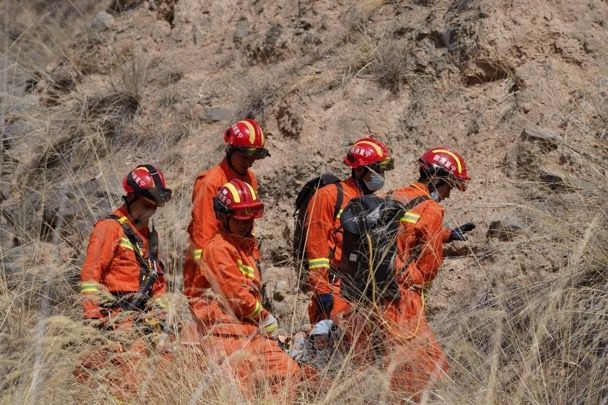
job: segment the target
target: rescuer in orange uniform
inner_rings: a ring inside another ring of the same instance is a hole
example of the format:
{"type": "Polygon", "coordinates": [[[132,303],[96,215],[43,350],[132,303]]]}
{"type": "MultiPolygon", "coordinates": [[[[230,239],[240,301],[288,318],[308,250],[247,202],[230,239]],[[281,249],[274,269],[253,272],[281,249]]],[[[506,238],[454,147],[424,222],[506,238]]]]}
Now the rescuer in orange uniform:
{"type": "Polygon", "coordinates": [[[340,213],[350,200],[356,197],[374,193],[382,188],[384,184],[384,172],[394,168],[394,161],[389,155],[389,150],[383,143],[374,138],[363,138],[353,143],[344,159],[344,163],[351,168],[351,176],[337,185],[330,185],[320,188],[312,197],[308,205],[305,222],[307,227],[308,236],[305,247],[306,256],[308,261],[308,283],[313,292],[308,310],[310,320],[313,324],[323,319],[329,319],[346,310],[349,305],[339,294],[339,281],[335,279],[332,273],[332,268],[336,269],[341,259],[341,234],[336,232],[340,225],[340,213]],[[336,217],[334,215],[340,189],[343,195],[341,206],[336,217]]]}
{"type": "MultiPolygon", "coordinates": [[[[137,167],[124,177],[122,186],[127,194],[123,196],[124,204],[109,216],[97,222],[91,234],[85,260],[81,272],[81,295],[85,318],[91,325],[106,330],[125,330],[135,325],[145,334],[161,331],[165,316],[166,301],[163,295],[166,290],[163,266],[158,256],[158,237],[154,228],[149,226],[150,219],[160,207],[170,200],[172,192],[167,187],[162,172],[152,165],[146,164],[137,167]]],[[[139,363],[148,353],[149,344],[141,337],[125,347],[124,342],[117,341],[107,347],[95,348],[84,356],[81,363],[74,369],[73,374],[78,380],[95,388],[101,382],[109,385],[110,390],[117,399],[125,400],[136,393],[142,377],[135,372],[139,363]]],[[[164,353],[161,362],[169,361],[164,353]]]]}
{"type": "Polygon", "coordinates": [[[448,147],[440,146],[426,151],[418,161],[420,168],[420,177],[416,183],[389,193],[389,197],[405,204],[412,202],[413,206],[400,219],[400,228],[397,237],[396,276],[399,285],[400,299],[382,305],[378,316],[352,316],[349,333],[354,341],[354,352],[364,352],[374,345],[378,346],[378,329],[383,329],[381,340],[385,350],[383,359],[387,369],[392,370],[391,389],[406,396],[410,400],[419,401],[423,392],[438,378],[447,371],[448,363],[425,318],[424,289],[430,285],[443,261],[443,243],[458,240],[466,240],[465,233],[471,231],[476,225],[469,223],[450,230],[443,227],[444,208],[438,203],[449,196],[452,188],[466,191],[466,182],[470,180],[464,160],[459,153],[448,147]],[[370,325],[369,319],[380,320],[375,324],[370,325]]]}
{"type": "Polygon", "coordinates": [[[257,181],[251,168],[254,161],[270,156],[268,150],[264,148],[265,137],[258,123],[252,119],[246,119],[235,123],[224,132],[224,139],[226,143],[226,156],[219,164],[200,174],[195,181],[192,194],[192,216],[188,229],[190,237],[190,245],[186,252],[183,271],[184,292],[186,296],[198,295],[196,291],[191,291],[193,280],[196,277],[204,245],[218,232],[218,224],[214,211],[213,200],[221,186],[233,179],[237,179],[247,182],[257,191],[257,181]]]}
{"type": "Polygon", "coordinates": [[[98,320],[98,327],[117,326],[108,324],[116,314],[124,310],[140,311],[151,301],[158,310],[166,306],[162,296],[166,289],[163,267],[158,256],[158,237],[154,228],[149,229],[149,220],[155,213],[158,207],[162,207],[171,197],[171,190],[167,188],[162,172],[152,165],[147,164],[138,166],[123,178],[123,187],[126,193],[123,197],[124,204],[109,217],[98,221],[95,225],[90,238],[86,256],[81,272],[81,294],[85,319],[98,320]]]}
{"type": "Polygon", "coordinates": [[[294,400],[295,383],[300,371],[298,366],[279,346],[274,338],[279,324],[273,315],[262,307],[261,285],[258,248],[252,232],[255,218],[262,218],[264,205],[258,198],[253,187],[244,181],[234,179],[220,188],[214,201],[214,209],[220,225],[220,230],[204,247],[201,268],[201,276],[193,279],[192,291],[199,294],[189,296],[189,303],[203,337],[200,346],[214,361],[227,366],[227,370],[232,370],[240,381],[246,398],[253,399],[254,388],[267,383],[275,394],[283,389],[289,400],[294,400]]]}

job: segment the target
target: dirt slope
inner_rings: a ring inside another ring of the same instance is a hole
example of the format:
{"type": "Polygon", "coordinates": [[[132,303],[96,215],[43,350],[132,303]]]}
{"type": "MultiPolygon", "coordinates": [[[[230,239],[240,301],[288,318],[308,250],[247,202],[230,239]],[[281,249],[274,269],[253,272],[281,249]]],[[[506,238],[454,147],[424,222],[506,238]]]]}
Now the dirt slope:
{"type": "MultiPolygon", "coordinates": [[[[283,322],[304,319],[304,296],[296,296],[289,256],[292,204],[300,187],[307,179],[328,170],[347,176],[342,160],[347,144],[364,135],[374,135],[388,143],[396,160],[396,169],[388,175],[387,189],[408,184],[416,178],[415,160],[427,147],[447,143],[463,153],[473,179],[466,193],[455,192],[445,203],[448,227],[471,221],[478,225],[468,242],[454,243],[430,293],[429,314],[448,352],[459,360],[458,331],[476,309],[499,305],[511,317],[523,306],[510,302],[514,291],[559,279],[569,267],[585,262],[586,237],[605,226],[608,108],[607,2],[603,1],[505,1],[477,0],[379,1],[246,1],[158,0],[107,2],[109,13],[83,12],[84,28],[69,42],[47,45],[58,50],[37,69],[19,73],[18,80],[4,86],[17,97],[4,97],[0,233],[4,274],[24,273],[37,280],[43,270],[71,280],[59,289],[70,298],[51,303],[56,312],[76,313],[74,289],[88,234],[94,221],[120,200],[119,178],[137,163],[154,162],[164,169],[176,196],[156,219],[174,272],[171,285],[179,292],[181,259],[190,212],[191,185],[198,172],[217,163],[223,155],[222,132],[230,122],[250,114],[262,123],[273,157],[255,164],[268,214],[256,227],[263,242],[264,262],[283,322]],[[293,300],[300,300],[293,319],[293,300]]],[[[468,395],[452,400],[486,400],[474,384],[468,395]]],[[[19,62],[18,52],[5,55],[19,62]]]]}

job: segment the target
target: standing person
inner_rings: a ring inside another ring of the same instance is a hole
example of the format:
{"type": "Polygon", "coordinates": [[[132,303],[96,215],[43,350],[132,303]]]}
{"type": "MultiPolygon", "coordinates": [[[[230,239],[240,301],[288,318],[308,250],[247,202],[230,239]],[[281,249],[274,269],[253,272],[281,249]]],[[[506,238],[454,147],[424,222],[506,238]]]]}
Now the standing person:
{"type": "Polygon", "coordinates": [[[81,293],[85,319],[95,320],[98,325],[104,327],[111,326],[112,318],[122,311],[127,310],[140,312],[151,300],[156,308],[162,310],[165,306],[163,295],[166,290],[163,266],[158,257],[158,236],[153,226],[150,230],[149,223],[156,210],[170,200],[172,192],[166,185],[163,173],[152,165],[147,164],[138,166],[124,177],[122,184],[126,194],[123,198],[124,204],[113,212],[111,216],[97,222],[91,234],[85,260],[81,272],[81,293]]]}
{"type": "Polygon", "coordinates": [[[224,184],[234,179],[238,179],[249,184],[257,191],[257,181],[251,168],[254,161],[270,156],[268,150],[264,148],[265,137],[258,123],[251,118],[236,122],[224,131],[224,140],[226,144],[226,153],[224,159],[217,165],[208,170],[203,172],[196,178],[192,194],[192,216],[188,229],[190,237],[190,245],[186,252],[183,271],[184,292],[186,296],[198,295],[197,291],[192,291],[193,285],[198,284],[197,278],[201,276],[198,267],[200,263],[204,245],[218,232],[218,223],[214,212],[213,199],[224,184]]]}
{"type": "Polygon", "coordinates": [[[189,296],[189,303],[203,337],[201,347],[213,361],[227,366],[227,370],[232,370],[242,387],[245,395],[249,400],[254,400],[255,387],[268,385],[274,394],[283,392],[289,401],[294,400],[296,379],[299,374],[299,367],[279,346],[275,339],[278,323],[274,316],[262,306],[261,283],[258,246],[252,232],[255,219],[263,216],[264,206],[251,185],[238,179],[234,179],[221,187],[214,201],[214,209],[220,226],[219,231],[205,246],[202,256],[201,270],[204,276],[196,279],[191,289],[199,294],[189,296]]]}
{"type": "Polygon", "coordinates": [[[308,234],[305,246],[308,271],[308,283],[313,293],[308,308],[309,321],[314,324],[321,320],[330,318],[346,310],[349,305],[339,294],[340,286],[339,281],[335,279],[332,269],[336,269],[341,259],[341,234],[336,232],[340,225],[340,213],[350,200],[359,196],[371,194],[381,189],[384,184],[384,173],[393,169],[394,163],[386,146],[376,138],[363,138],[356,141],[350,148],[343,161],[351,170],[351,176],[345,180],[338,183],[320,188],[311,198],[307,208],[305,221],[308,234]],[[338,207],[338,215],[333,214],[338,207]]]}
{"type": "Polygon", "coordinates": [[[453,187],[464,192],[469,178],[465,161],[459,153],[450,147],[440,146],[427,150],[418,160],[420,177],[416,183],[390,192],[389,197],[410,207],[401,218],[396,240],[397,248],[395,276],[399,286],[400,297],[378,307],[372,317],[369,313],[351,314],[346,323],[350,339],[356,353],[374,353],[373,346],[380,347],[386,369],[391,371],[391,388],[400,395],[405,395],[409,400],[420,401],[422,394],[438,378],[447,371],[448,362],[428,324],[425,315],[424,290],[429,287],[443,261],[443,243],[459,240],[466,240],[465,233],[471,231],[476,225],[469,223],[453,229],[443,228],[444,209],[439,202],[449,197],[453,187]]]}

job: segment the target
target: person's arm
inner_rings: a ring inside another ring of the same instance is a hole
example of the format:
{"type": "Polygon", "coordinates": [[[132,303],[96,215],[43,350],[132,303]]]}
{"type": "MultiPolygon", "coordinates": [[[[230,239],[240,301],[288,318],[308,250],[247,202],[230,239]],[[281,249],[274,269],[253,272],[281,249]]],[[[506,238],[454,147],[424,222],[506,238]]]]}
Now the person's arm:
{"type": "Polygon", "coordinates": [[[104,297],[108,297],[109,293],[106,286],[102,284],[102,277],[104,273],[109,270],[111,262],[114,257],[117,246],[121,236],[122,230],[116,221],[112,220],[104,220],[98,222],[94,227],[89,240],[86,257],[81,270],[81,278],[80,289],[82,302],[84,313],[84,318],[88,319],[103,318],[104,316],[101,310],[100,304],[104,297]]]}
{"type": "Polygon", "coordinates": [[[308,205],[306,216],[306,227],[308,234],[306,240],[305,250],[309,268],[308,281],[316,295],[330,293],[332,290],[329,280],[330,258],[330,243],[336,220],[333,216],[337,199],[337,196],[331,194],[328,189],[321,189],[312,197],[308,205]]]}
{"type": "Polygon", "coordinates": [[[226,245],[208,244],[204,252],[202,268],[215,293],[221,297],[222,306],[240,320],[248,319],[253,321],[257,321],[264,318],[268,313],[262,306],[261,299],[259,295],[259,287],[254,268],[243,263],[238,256],[235,250],[226,245]]]}
{"type": "Polygon", "coordinates": [[[450,242],[450,237],[451,229],[447,228],[446,228],[442,226],[442,228],[440,232],[440,239],[445,243],[450,242]]]}
{"type": "MultiPolygon", "coordinates": [[[[420,210],[418,219],[414,227],[414,233],[415,245],[406,257],[401,258],[401,263],[410,263],[406,270],[405,279],[407,285],[426,286],[433,280],[436,275],[439,268],[443,261],[443,247],[444,229],[442,224],[443,218],[443,209],[436,204],[427,204],[420,210]],[[409,255],[415,255],[415,259],[411,264],[409,255]]],[[[399,250],[403,251],[404,242],[401,239],[398,243],[399,250]]],[[[407,243],[412,245],[412,240],[407,243]]]]}

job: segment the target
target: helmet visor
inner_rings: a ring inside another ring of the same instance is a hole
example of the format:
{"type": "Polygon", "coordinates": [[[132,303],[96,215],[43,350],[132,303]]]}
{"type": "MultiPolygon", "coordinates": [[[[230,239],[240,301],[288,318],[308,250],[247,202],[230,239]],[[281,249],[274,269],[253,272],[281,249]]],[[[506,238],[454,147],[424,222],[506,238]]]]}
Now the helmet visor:
{"type": "Polygon", "coordinates": [[[262,218],[264,211],[264,205],[262,204],[252,206],[234,209],[230,212],[232,217],[238,220],[248,220],[256,218],[262,218]]]}
{"type": "Polygon", "coordinates": [[[378,162],[377,162],[367,166],[368,167],[372,170],[377,173],[382,174],[387,171],[389,171],[394,169],[394,160],[390,157],[382,161],[378,162]]]}
{"type": "Polygon", "coordinates": [[[466,191],[467,186],[465,181],[456,177],[457,176],[450,175],[444,180],[451,186],[449,187],[455,188],[461,191],[466,191]]]}
{"type": "Polygon", "coordinates": [[[149,201],[153,201],[156,205],[161,207],[165,205],[165,203],[171,200],[172,194],[172,190],[167,188],[162,188],[160,189],[152,189],[146,190],[145,189],[146,193],[142,193],[142,196],[146,198],[149,201]]]}
{"type": "Polygon", "coordinates": [[[252,158],[257,160],[262,159],[263,159],[270,156],[270,154],[268,150],[264,148],[250,147],[234,147],[233,145],[233,149],[243,154],[247,157],[252,158]]]}

